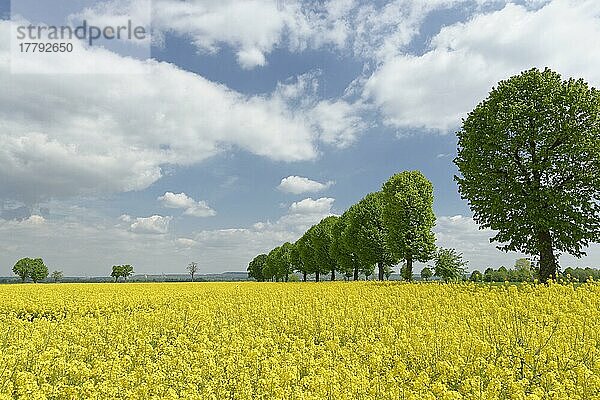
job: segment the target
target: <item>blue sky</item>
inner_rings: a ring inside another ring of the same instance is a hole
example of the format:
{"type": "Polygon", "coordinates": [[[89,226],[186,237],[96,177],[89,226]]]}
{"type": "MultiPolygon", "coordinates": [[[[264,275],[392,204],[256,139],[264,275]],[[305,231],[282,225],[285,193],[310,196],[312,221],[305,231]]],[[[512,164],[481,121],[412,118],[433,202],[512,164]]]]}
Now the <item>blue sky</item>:
{"type": "MultiPolygon", "coordinates": [[[[481,100],[496,82],[531,67],[551,67],[566,76],[582,77],[598,88],[600,81],[600,41],[589,40],[600,35],[600,5],[596,1],[402,0],[368,2],[337,0],[304,3],[290,0],[214,1],[154,0],[152,12],[153,40],[150,60],[132,60],[112,52],[81,49],[76,62],[95,68],[118,69],[120,73],[62,73],[22,74],[10,72],[10,39],[0,43],[0,162],[2,166],[0,192],[0,275],[9,275],[15,260],[27,256],[43,257],[51,269],[62,269],[68,275],[106,275],[113,264],[132,263],[138,273],[180,273],[190,261],[198,261],[202,273],[244,270],[252,256],[300,236],[305,229],[329,214],[339,214],[398,171],[420,169],[435,185],[436,232],[439,245],[458,248],[470,262],[469,269],[512,264],[519,254],[498,252],[488,240],[494,232],[478,229],[454,182],[455,133],[463,116],[481,100]],[[147,73],[130,74],[143,66],[147,73]]],[[[135,13],[146,0],[108,2],[87,11],[87,19],[104,21],[135,13]]],[[[585,259],[562,258],[562,265],[600,265],[600,248],[595,244],[585,259]]],[[[9,1],[0,0],[0,15],[9,19],[9,1]]],[[[0,34],[10,36],[8,21],[0,21],[0,34]]]]}

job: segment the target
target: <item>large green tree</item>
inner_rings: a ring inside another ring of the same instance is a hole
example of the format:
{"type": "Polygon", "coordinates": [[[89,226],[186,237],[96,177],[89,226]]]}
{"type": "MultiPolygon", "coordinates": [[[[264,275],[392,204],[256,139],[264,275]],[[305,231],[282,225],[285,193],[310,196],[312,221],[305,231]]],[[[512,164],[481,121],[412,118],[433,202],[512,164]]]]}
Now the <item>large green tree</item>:
{"type": "Polygon", "coordinates": [[[346,240],[356,254],[361,264],[371,266],[376,264],[378,268],[378,280],[384,280],[385,276],[385,267],[394,264],[395,260],[387,244],[387,231],[383,219],[383,213],[384,201],[382,192],[375,192],[367,195],[362,200],[350,207],[348,211],[348,223],[346,229],[346,240]]]}
{"type": "Polygon", "coordinates": [[[519,251],[539,257],[540,280],[544,282],[555,277],[558,269],[557,253],[565,252],[577,257],[585,255],[584,250],[588,244],[599,241],[600,235],[600,93],[581,79],[562,80],[559,74],[548,69],[542,71],[532,69],[501,82],[490,93],[488,97],[469,113],[458,133],[458,154],[455,160],[461,175],[456,177],[461,196],[468,200],[476,222],[483,228],[490,228],[499,232],[490,240],[500,242],[499,248],[506,251],[519,251]]]}
{"type": "Polygon", "coordinates": [[[259,254],[250,262],[247,268],[248,273],[248,277],[253,278],[257,281],[263,281],[265,280],[263,272],[263,269],[266,263],[267,258],[267,254],[259,254]]]}
{"type": "Polygon", "coordinates": [[[435,251],[435,237],[432,229],[435,224],[435,216],[433,210],[433,184],[419,171],[406,171],[393,175],[383,186],[383,197],[384,201],[383,214],[383,219],[387,233],[387,244],[395,259],[402,259],[406,261],[404,277],[408,280],[412,280],[413,261],[427,262],[431,259],[435,251]]]}

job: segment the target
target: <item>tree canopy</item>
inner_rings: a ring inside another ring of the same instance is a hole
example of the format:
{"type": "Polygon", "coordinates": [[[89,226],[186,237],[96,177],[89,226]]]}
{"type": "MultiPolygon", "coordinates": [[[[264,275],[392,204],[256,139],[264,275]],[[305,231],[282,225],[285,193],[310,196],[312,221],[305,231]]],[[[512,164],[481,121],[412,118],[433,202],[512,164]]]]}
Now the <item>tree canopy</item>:
{"type": "Polygon", "coordinates": [[[461,280],[465,272],[465,265],[468,263],[462,259],[462,254],[459,253],[454,249],[439,248],[436,252],[434,259],[434,267],[435,275],[447,282],[451,280],[461,280]]]}
{"type": "Polygon", "coordinates": [[[408,281],[412,279],[413,260],[425,262],[430,260],[435,250],[435,237],[432,231],[435,224],[435,215],[433,211],[433,184],[419,171],[405,171],[392,176],[383,186],[383,218],[387,231],[387,242],[390,250],[396,259],[402,259],[406,261],[405,277],[408,281]]]}
{"type": "Polygon", "coordinates": [[[117,282],[120,277],[124,278],[125,279],[132,275],[134,272],[132,265],[126,264],[124,265],[116,265],[112,267],[111,277],[115,278],[115,282],[117,282]]]}
{"type": "Polygon", "coordinates": [[[550,70],[531,69],[499,83],[481,103],[469,113],[458,133],[458,154],[455,160],[461,175],[456,177],[461,197],[468,200],[476,222],[483,228],[490,228],[498,232],[491,240],[500,243],[499,248],[506,251],[518,251],[539,257],[539,275],[542,282],[555,277],[558,269],[557,253],[565,252],[577,257],[585,255],[584,247],[600,239],[600,93],[581,79],[562,80],[559,74],[550,70]]]}
{"type": "Polygon", "coordinates": [[[258,281],[264,281],[265,279],[263,274],[263,270],[265,266],[267,258],[267,254],[259,254],[250,262],[247,269],[249,277],[256,279],[258,281]]]}
{"type": "Polygon", "coordinates": [[[21,278],[23,283],[27,278],[31,278],[34,283],[36,283],[46,278],[47,278],[49,272],[48,269],[41,258],[21,258],[13,267],[13,272],[21,278]]]}

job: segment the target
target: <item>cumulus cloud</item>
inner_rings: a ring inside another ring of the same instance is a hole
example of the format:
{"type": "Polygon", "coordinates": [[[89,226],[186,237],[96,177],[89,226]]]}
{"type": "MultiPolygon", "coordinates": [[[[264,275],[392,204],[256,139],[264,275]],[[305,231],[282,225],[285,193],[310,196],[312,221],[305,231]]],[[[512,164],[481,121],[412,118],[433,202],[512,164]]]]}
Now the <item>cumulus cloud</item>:
{"type": "Polygon", "coordinates": [[[209,207],[205,201],[196,201],[184,193],[177,193],[167,192],[163,195],[158,197],[164,207],[179,209],[184,209],[184,215],[188,215],[198,217],[207,217],[216,215],[216,211],[209,207]]]}
{"type": "Polygon", "coordinates": [[[166,234],[169,230],[169,225],[173,217],[167,216],[153,215],[149,217],[140,217],[136,218],[134,222],[130,226],[131,232],[145,234],[166,234]]]}
{"type": "Polygon", "coordinates": [[[31,215],[30,217],[25,220],[25,222],[35,225],[45,224],[46,220],[43,216],[39,215],[31,215]]]}
{"type": "Polygon", "coordinates": [[[332,215],[333,198],[322,198],[315,200],[308,198],[298,202],[294,203],[288,208],[287,212],[275,221],[261,221],[254,224],[250,227],[243,227],[227,229],[204,230],[196,233],[190,237],[183,237],[178,239],[178,244],[182,247],[197,250],[202,249],[203,256],[209,254],[213,255],[220,254],[218,264],[239,265],[244,269],[249,261],[257,254],[267,252],[274,247],[280,245],[286,241],[295,242],[306,230],[326,217],[332,215]]]}
{"type": "Polygon", "coordinates": [[[600,84],[600,71],[596,66],[600,64],[600,42],[588,40],[593,37],[600,37],[600,3],[593,0],[555,0],[540,8],[531,8],[510,3],[498,11],[477,15],[467,22],[444,27],[431,41],[430,49],[422,55],[398,54],[384,61],[364,85],[364,96],[374,102],[381,110],[388,124],[398,127],[421,127],[446,132],[457,127],[466,113],[485,97],[495,83],[523,70],[535,67],[542,69],[547,66],[566,76],[583,77],[596,86],[600,84]]]}
{"type": "Polygon", "coordinates": [[[346,99],[324,100],[319,99],[318,92],[320,85],[320,71],[316,70],[295,77],[285,82],[279,82],[273,96],[286,103],[294,104],[297,110],[301,110],[313,130],[321,142],[341,148],[347,147],[355,142],[358,137],[369,127],[365,121],[364,116],[370,107],[360,100],[356,101],[350,101],[346,99]]]}
{"type": "Polygon", "coordinates": [[[318,182],[305,177],[295,176],[289,176],[282,179],[279,185],[278,184],[278,189],[284,192],[295,194],[298,194],[314,192],[319,192],[327,189],[335,183],[333,181],[329,181],[325,183],[318,182]]]}
{"type": "Polygon", "coordinates": [[[310,197],[297,202],[293,202],[289,209],[291,214],[299,214],[303,215],[308,214],[317,214],[322,215],[326,214],[330,212],[335,199],[326,197],[321,198],[314,200],[310,197]]]}
{"type": "MultiPolygon", "coordinates": [[[[317,157],[311,123],[301,109],[297,114],[279,95],[246,96],[168,63],[127,59],[106,51],[99,50],[82,53],[82,61],[111,68],[122,66],[134,68],[147,67],[148,73],[130,74],[95,75],[93,80],[81,75],[35,75],[9,74],[9,43],[2,41],[0,47],[0,122],[3,128],[0,134],[0,162],[3,166],[0,177],[3,182],[0,197],[33,202],[46,198],[96,194],[144,189],[162,177],[162,165],[191,165],[233,147],[275,160],[288,161],[308,160],[317,157]]],[[[8,34],[9,22],[0,20],[0,34],[8,34]]]]}

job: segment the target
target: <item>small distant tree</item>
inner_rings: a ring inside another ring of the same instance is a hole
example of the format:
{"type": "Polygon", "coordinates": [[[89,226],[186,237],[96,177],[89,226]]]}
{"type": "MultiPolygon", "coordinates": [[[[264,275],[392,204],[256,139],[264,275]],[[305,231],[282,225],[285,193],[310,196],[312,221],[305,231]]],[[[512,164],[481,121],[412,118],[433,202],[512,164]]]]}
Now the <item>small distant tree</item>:
{"type": "Polygon", "coordinates": [[[468,263],[462,260],[462,254],[457,253],[455,249],[450,249],[440,248],[436,253],[434,258],[435,266],[434,265],[435,275],[447,282],[451,280],[461,280],[465,272],[464,266],[468,263]]]}
{"type": "Polygon", "coordinates": [[[13,268],[13,272],[20,277],[23,283],[27,278],[31,278],[35,284],[36,283],[44,279],[48,276],[48,270],[41,258],[31,259],[33,258],[23,258],[16,262],[13,268]]]}
{"type": "Polygon", "coordinates": [[[49,273],[48,269],[41,258],[36,258],[31,265],[30,276],[34,283],[41,281],[47,278],[49,273]]]}
{"type": "Polygon", "coordinates": [[[50,276],[55,283],[57,283],[62,280],[64,276],[62,271],[60,271],[56,270],[52,272],[50,276]]]}
{"type": "Polygon", "coordinates": [[[33,260],[34,259],[28,258],[23,258],[18,260],[14,266],[12,270],[15,275],[19,276],[23,283],[30,276],[33,260]]]}
{"type": "Polygon", "coordinates": [[[473,282],[482,282],[483,280],[483,275],[479,270],[475,270],[471,273],[470,278],[470,280],[473,282]]]}
{"type": "Polygon", "coordinates": [[[186,268],[188,272],[191,276],[191,281],[194,282],[194,276],[198,270],[198,264],[195,262],[191,262],[186,268]]]}
{"type": "Polygon", "coordinates": [[[122,268],[123,267],[119,265],[115,265],[112,267],[111,278],[112,276],[115,280],[115,282],[117,282],[119,277],[121,277],[122,268]]]}
{"type": "Polygon", "coordinates": [[[117,282],[120,277],[126,279],[134,273],[133,268],[131,265],[125,264],[127,265],[116,265],[112,267],[112,271],[111,276],[115,278],[115,282],[117,282]]]}
{"type": "Polygon", "coordinates": [[[127,264],[128,265],[123,265],[123,271],[122,276],[126,279],[130,277],[134,272],[133,268],[132,266],[127,264]]]}
{"type": "Polygon", "coordinates": [[[500,282],[504,282],[508,280],[508,270],[506,267],[502,266],[498,268],[497,273],[495,280],[495,281],[500,282]]]}
{"type": "Polygon", "coordinates": [[[433,273],[431,269],[427,267],[424,267],[421,271],[420,275],[422,279],[426,281],[430,279],[433,275],[433,273]]]}

